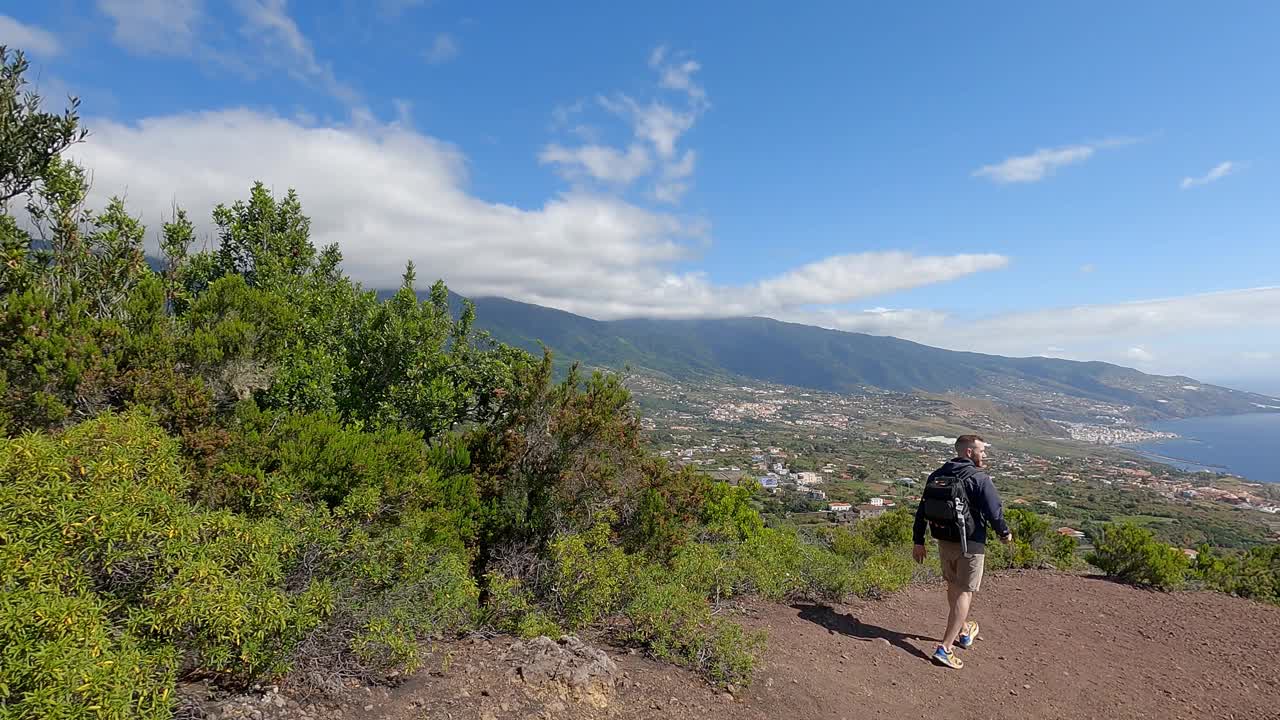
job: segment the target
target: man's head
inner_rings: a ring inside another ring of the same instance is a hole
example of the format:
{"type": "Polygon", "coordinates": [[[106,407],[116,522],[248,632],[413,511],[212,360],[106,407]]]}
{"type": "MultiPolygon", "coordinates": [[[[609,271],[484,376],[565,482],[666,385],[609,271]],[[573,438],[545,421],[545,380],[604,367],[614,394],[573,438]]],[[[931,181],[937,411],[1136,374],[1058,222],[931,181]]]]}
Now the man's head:
{"type": "Polygon", "coordinates": [[[979,436],[975,435],[961,435],[955,442],[956,457],[970,459],[977,467],[983,467],[985,462],[986,454],[986,449],[990,445],[979,436]]]}

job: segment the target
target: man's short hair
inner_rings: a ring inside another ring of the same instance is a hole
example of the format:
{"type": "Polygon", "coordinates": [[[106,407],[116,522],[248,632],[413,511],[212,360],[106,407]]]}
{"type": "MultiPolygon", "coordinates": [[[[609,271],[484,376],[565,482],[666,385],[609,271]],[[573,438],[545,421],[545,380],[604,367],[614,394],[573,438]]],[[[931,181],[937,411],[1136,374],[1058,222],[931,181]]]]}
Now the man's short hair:
{"type": "Polygon", "coordinates": [[[966,449],[974,448],[978,448],[980,444],[983,445],[987,444],[983,438],[977,435],[971,434],[959,436],[955,442],[955,448],[957,455],[962,455],[966,449]]]}

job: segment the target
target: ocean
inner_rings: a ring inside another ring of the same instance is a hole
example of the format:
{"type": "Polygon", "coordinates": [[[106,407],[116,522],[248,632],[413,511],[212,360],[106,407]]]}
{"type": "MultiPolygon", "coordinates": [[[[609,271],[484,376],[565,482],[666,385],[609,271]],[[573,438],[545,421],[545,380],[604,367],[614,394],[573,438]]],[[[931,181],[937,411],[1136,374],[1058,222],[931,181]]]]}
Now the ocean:
{"type": "Polygon", "coordinates": [[[1144,423],[1145,428],[1178,433],[1179,439],[1140,443],[1127,446],[1151,458],[1188,470],[1208,470],[1226,472],[1254,481],[1280,482],[1280,458],[1275,454],[1280,441],[1280,413],[1259,413],[1242,415],[1206,417],[1144,423]]]}

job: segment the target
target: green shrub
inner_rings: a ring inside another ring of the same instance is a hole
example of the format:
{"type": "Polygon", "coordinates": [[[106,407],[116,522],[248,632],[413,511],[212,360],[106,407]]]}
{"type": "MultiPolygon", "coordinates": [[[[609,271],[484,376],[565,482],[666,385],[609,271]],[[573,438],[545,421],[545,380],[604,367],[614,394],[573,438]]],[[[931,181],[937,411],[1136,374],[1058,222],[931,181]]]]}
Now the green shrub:
{"type": "Polygon", "coordinates": [[[716,602],[730,597],[751,594],[773,600],[800,598],[839,600],[854,590],[851,563],[819,545],[806,542],[792,530],[764,528],[741,542],[695,543],[682,547],[671,562],[671,576],[674,580],[716,602]]]}
{"type": "Polygon", "coordinates": [[[392,580],[383,584],[379,591],[354,594],[349,609],[360,621],[360,630],[351,642],[351,648],[362,661],[372,668],[383,669],[401,668],[412,672],[422,661],[420,640],[456,634],[474,627],[478,613],[479,591],[470,575],[467,561],[457,552],[442,551],[425,542],[412,560],[401,560],[392,580]]]}
{"type": "Polygon", "coordinates": [[[713,616],[704,596],[677,583],[661,580],[662,570],[651,570],[638,579],[636,592],[623,610],[629,622],[621,639],[642,645],[653,657],[693,669],[719,685],[747,684],[764,649],[765,637],[763,632],[748,633],[740,626],[723,618],[713,616]]]}
{"type": "Polygon", "coordinates": [[[82,717],[164,719],[171,717],[174,698],[172,690],[179,661],[173,647],[121,632],[112,617],[112,602],[81,590],[59,588],[60,580],[78,576],[71,562],[29,554],[19,545],[0,543],[0,570],[5,578],[0,590],[0,718],[78,718],[82,717]]]}
{"type": "Polygon", "coordinates": [[[508,577],[496,572],[491,572],[485,575],[488,598],[484,607],[484,623],[498,631],[510,633],[523,638],[529,638],[544,635],[557,638],[561,633],[559,626],[537,605],[535,600],[525,591],[520,580],[508,577]]]}
{"type": "Polygon", "coordinates": [[[704,517],[703,507],[714,483],[709,476],[690,466],[673,469],[663,459],[649,459],[643,463],[644,482],[636,491],[635,511],[631,516],[622,518],[624,544],[631,550],[658,561],[670,561],[675,553],[698,535],[698,526],[704,517]]]}
{"type": "MultiPolygon", "coordinates": [[[[57,617],[65,629],[31,633],[11,622],[0,628],[5,664],[16,667],[41,657],[34,670],[3,673],[8,697],[37,697],[40,686],[57,685],[85,651],[116,671],[101,671],[85,692],[117,699],[111,713],[128,714],[119,701],[126,696],[153,707],[157,697],[168,697],[176,662],[237,680],[285,669],[292,645],[322,622],[331,606],[331,589],[322,581],[311,582],[291,594],[283,589],[284,561],[295,549],[299,536],[278,521],[254,521],[225,512],[194,511],[182,498],[187,484],[179,465],[177,445],[142,413],[104,417],[74,427],[58,438],[36,435],[0,441],[0,544],[4,549],[5,615],[35,608],[34,616],[57,617]],[[87,647],[70,638],[90,639],[87,647]]],[[[62,709],[92,704],[64,696],[62,709]]]]}
{"type": "Polygon", "coordinates": [[[910,544],[912,540],[912,532],[914,521],[914,515],[905,508],[899,508],[884,513],[878,517],[861,520],[855,526],[855,534],[864,538],[871,544],[880,548],[886,548],[897,547],[910,544]]]}
{"type": "Polygon", "coordinates": [[[466,461],[445,443],[424,453],[409,451],[411,437],[316,423],[265,469],[242,447],[210,477],[240,483],[220,510],[194,505],[186,499],[194,489],[179,457],[178,446],[143,410],[82,423],[59,436],[32,435],[0,441],[0,559],[4,582],[0,605],[0,697],[38,715],[55,716],[97,704],[118,715],[159,712],[171,701],[174,672],[195,669],[235,684],[292,670],[320,687],[331,687],[334,664],[356,674],[417,665],[423,640],[457,633],[475,626],[479,590],[471,575],[470,522],[463,516],[478,503],[474,483],[455,470],[466,461]],[[341,488],[347,493],[336,507],[305,501],[310,488],[341,488]],[[69,691],[57,689],[72,670],[85,679],[69,691]],[[321,456],[306,448],[340,438],[321,456]],[[32,626],[19,619],[49,617],[49,624],[32,626]],[[398,458],[410,466],[398,471],[386,458],[398,458]]]}
{"type": "Polygon", "coordinates": [[[1006,511],[1005,517],[1014,535],[1014,543],[1010,546],[1006,545],[993,535],[989,537],[986,547],[986,566],[990,571],[1010,568],[1068,570],[1077,564],[1077,541],[1072,537],[1060,535],[1052,529],[1048,519],[1030,511],[1015,508],[1006,511]]]}
{"type": "Polygon", "coordinates": [[[1280,604],[1280,544],[1252,548],[1247,551],[1231,553],[1215,550],[1206,545],[1198,547],[1197,558],[1193,561],[1191,569],[1195,578],[1211,589],[1261,601],[1280,604]]]}
{"type": "Polygon", "coordinates": [[[750,499],[754,493],[752,486],[735,486],[720,482],[710,484],[702,501],[701,523],[703,536],[708,539],[727,540],[737,540],[750,539],[764,529],[763,521],[758,512],[750,504],[750,499]]]}
{"type": "Polygon", "coordinates": [[[1130,523],[1106,526],[1101,538],[1096,541],[1096,550],[1088,555],[1087,561],[1109,575],[1125,581],[1165,589],[1179,586],[1184,582],[1188,564],[1185,554],[1177,548],[1156,541],[1151,531],[1130,523]]]}
{"type": "Polygon", "coordinates": [[[621,548],[611,542],[611,528],[602,521],[586,532],[559,536],[548,547],[549,572],[545,581],[548,600],[555,614],[567,628],[576,630],[617,612],[622,605],[632,569],[632,561],[621,548]]]}
{"type": "Polygon", "coordinates": [[[878,598],[899,591],[911,581],[914,571],[914,563],[906,549],[900,546],[899,548],[882,550],[863,561],[852,573],[852,591],[862,597],[878,598]]]}

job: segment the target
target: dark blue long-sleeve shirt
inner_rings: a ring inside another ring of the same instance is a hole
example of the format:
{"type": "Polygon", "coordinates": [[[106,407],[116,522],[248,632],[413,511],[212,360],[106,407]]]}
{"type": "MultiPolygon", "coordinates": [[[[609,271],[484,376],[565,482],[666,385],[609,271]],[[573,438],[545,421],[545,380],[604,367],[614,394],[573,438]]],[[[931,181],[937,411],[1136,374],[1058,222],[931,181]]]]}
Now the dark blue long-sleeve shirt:
{"type": "MultiPolygon", "coordinates": [[[[989,475],[977,469],[973,462],[966,458],[957,458],[947,462],[930,476],[930,480],[939,475],[961,475],[969,473],[963,482],[968,496],[970,512],[974,519],[975,529],[968,539],[969,544],[986,544],[987,526],[993,527],[1001,538],[1008,535],[1010,531],[1004,519],[1001,500],[989,475]]],[[[913,542],[918,545],[923,545],[925,540],[925,529],[929,525],[923,514],[923,502],[917,508],[913,531],[913,542]]],[[[953,538],[939,538],[936,530],[930,530],[935,539],[949,540],[953,538]]]]}

